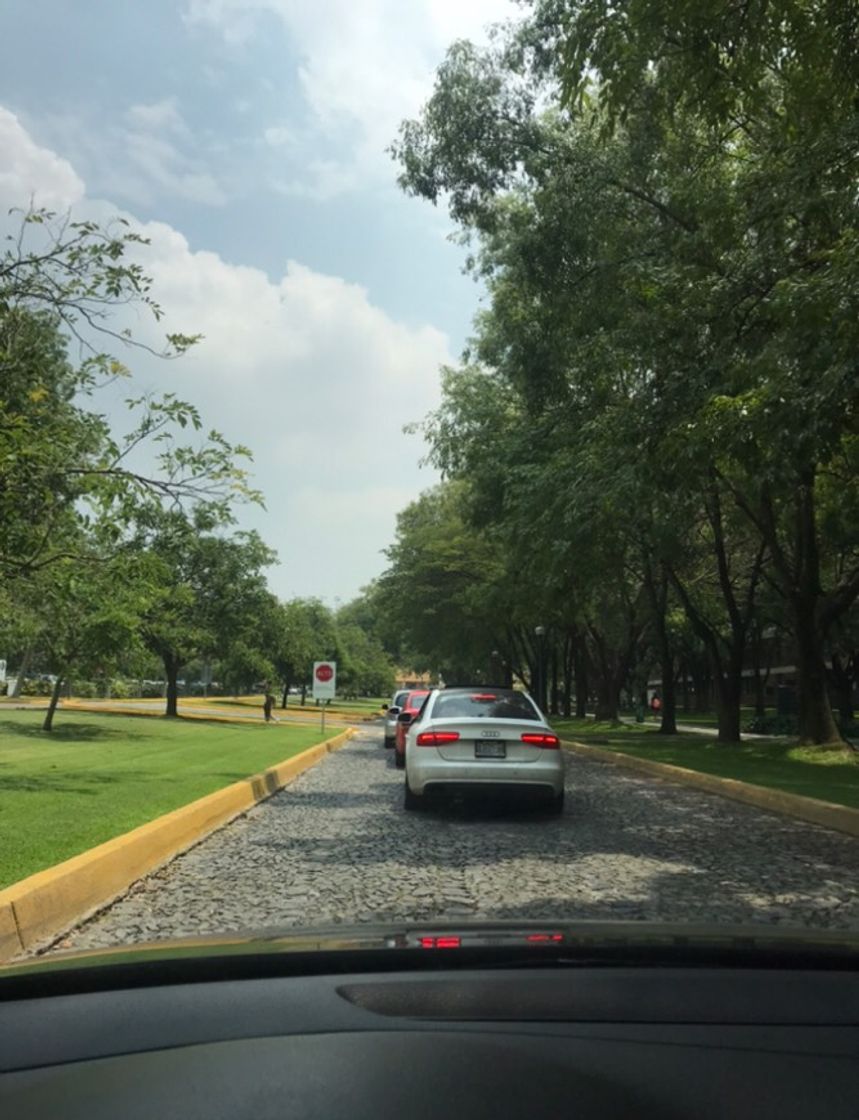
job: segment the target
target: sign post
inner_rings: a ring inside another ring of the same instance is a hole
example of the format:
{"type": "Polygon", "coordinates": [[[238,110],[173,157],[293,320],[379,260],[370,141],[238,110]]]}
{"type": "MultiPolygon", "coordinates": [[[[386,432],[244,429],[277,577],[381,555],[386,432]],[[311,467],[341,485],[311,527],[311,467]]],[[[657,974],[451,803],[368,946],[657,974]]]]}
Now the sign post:
{"type": "Polygon", "coordinates": [[[325,705],[336,696],[336,662],[330,661],[313,662],[313,698],[321,703],[321,729],[324,736],[325,730],[325,705]]]}

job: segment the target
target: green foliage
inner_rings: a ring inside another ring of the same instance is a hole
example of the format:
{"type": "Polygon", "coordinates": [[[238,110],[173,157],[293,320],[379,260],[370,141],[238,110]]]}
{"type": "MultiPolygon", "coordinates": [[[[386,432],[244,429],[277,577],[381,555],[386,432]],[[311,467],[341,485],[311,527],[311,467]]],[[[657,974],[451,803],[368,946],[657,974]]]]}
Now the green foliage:
{"type": "Polygon", "coordinates": [[[490,302],[477,319],[464,370],[445,374],[443,407],[426,427],[436,465],[474,488],[468,521],[488,532],[532,603],[565,601],[557,626],[586,626],[592,663],[605,645],[618,672],[640,655],[633,640],[641,581],[648,571],[667,572],[674,596],[649,597],[652,626],[664,638],[666,613],[680,603],[709,654],[736,718],[738,674],[761,582],[777,588],[783,625],[795,631],[800,647],[800,722],[804,738],[821,743],[837,735],[826,698],[823,643],[859,593],[859,524],[855,451],[859,322],[855,314],[857,137],[855,5],[768,0],[739,12],[718,2],[608,4],[601,0],[542,0],[523,24],[484,51],[460,43],[451,48],[421,119],[405,123],[395,149],[404,188],[435,202],[444,195],[475,250],[470,263],[488,285],[490,302]]]}
{"type": "MultiPolygon", "coordinates": [[[[147,242],[120,219],[101,227],[93,222],[75,222],[40,209],[22,213],[19,234],[9,236],[0,256],[0,573],[5,580],[23,578],[71,554],[75,531],[90,531],[96,526],[116,543],[145,507],[159,507],[165,500],[209,504],[227,519],[232,500],[260,498],[250,487],[242,462],[250,457],[246,448],[229,444],[219,432],[209,432],[198,445],[181,443],[181,432],[205,432],[197,408],[171,394],[129,397],[129,430],[119,435],[111,430],[96,403],[101,389],[118,378],[131,378],[130,368],[98,346],[105,342],[150,350],[125,330],[117,330],[110,323],[118,306],[137,303],[159,320],[162,313],[151,292],[151,282],[135,256],[147,242]],[[130,465],[140,444],[150,445],[156,469],[145,475],[130,465]],[[69,341],[84,355],[77,365],[69,359],[69,341]]],[[[169,360],[199,341],[194,335],[170,334],[158,355],[169,360]]]]}

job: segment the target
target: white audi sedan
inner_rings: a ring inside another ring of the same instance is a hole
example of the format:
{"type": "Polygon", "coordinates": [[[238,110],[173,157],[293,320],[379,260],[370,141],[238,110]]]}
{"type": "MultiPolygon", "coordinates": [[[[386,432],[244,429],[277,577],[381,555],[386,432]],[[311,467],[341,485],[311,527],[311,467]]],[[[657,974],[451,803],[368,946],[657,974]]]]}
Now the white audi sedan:
{"type": "Polygon", "coordinates": [[[514,793],[541,799],[556,813],[562,813],[564,797],[564,764],[559,740],[530,697],[524,692],[479,686],[472,688],[448,688],[432,691],[407,731],[405,757],[405,809],[421,809],[427,796],[439,793],[466,793],[484,795],[514,793]]]}

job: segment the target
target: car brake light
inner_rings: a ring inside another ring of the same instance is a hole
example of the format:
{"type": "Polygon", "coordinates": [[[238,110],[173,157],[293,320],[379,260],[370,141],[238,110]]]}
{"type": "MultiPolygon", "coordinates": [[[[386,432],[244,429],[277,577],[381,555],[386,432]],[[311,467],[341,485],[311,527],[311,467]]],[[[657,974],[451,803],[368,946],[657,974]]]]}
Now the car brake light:
{"type": "Polygon", "coordinates": [[[458,936],[444,936],[434,937],[427,936],[419,938],[419,943],[422,948],[429,949],[448,949],[461,947],[461,938],[458,936]]]}
{"type": "Polygon", "coordinates": [[[556,943],[563,941],[563,935],[560,933],[535,933],[527,936],[526,940],[531,943],[556,943]]]}
{"type": "Polygon", "coordinates": [[[461,738],[459,732],[445,731],[437,731],[435,732],[426,732],[418,734],[416,741],[416,746],[437,746],[442,744],[455,742],[461,738]]]}
{"type": "Polygon", "coordinates": [[[475,694],[470,696],[470,700],[477,702],[493,702],[498,700],[498,696],[494,694],[475,694]]]}
{"type": "Polygon", "coordinates": [[[521,736],[521,741],[527,744],[537,746],[548,749],[559,749],[560,741],[558,737],[554,734],[536,733],[523,733],[521,736]]]}

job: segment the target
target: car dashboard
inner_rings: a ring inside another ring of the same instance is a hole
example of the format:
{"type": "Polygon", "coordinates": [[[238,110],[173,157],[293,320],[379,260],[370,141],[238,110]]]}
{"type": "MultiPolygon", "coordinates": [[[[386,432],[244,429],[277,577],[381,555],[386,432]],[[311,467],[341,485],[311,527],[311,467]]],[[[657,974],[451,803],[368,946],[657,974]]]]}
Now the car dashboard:
{"type": "Polygon", "coordinates": [[[451,956],[435,946],[392,954],[291,956],[287,970],[278,956],[161,961],[16,975],[0,982],[0,1115],[24,1118],[205,1118],[346,1117],[486,1118],[571,1115],[578,1118],[651,1117],[856,1118],[859,1077],[859,972],[851,967],[711,967],[699,962],[568,960],[555,951],[541,959],[507,954],[479,967],[476,954],[451,956]]]}

